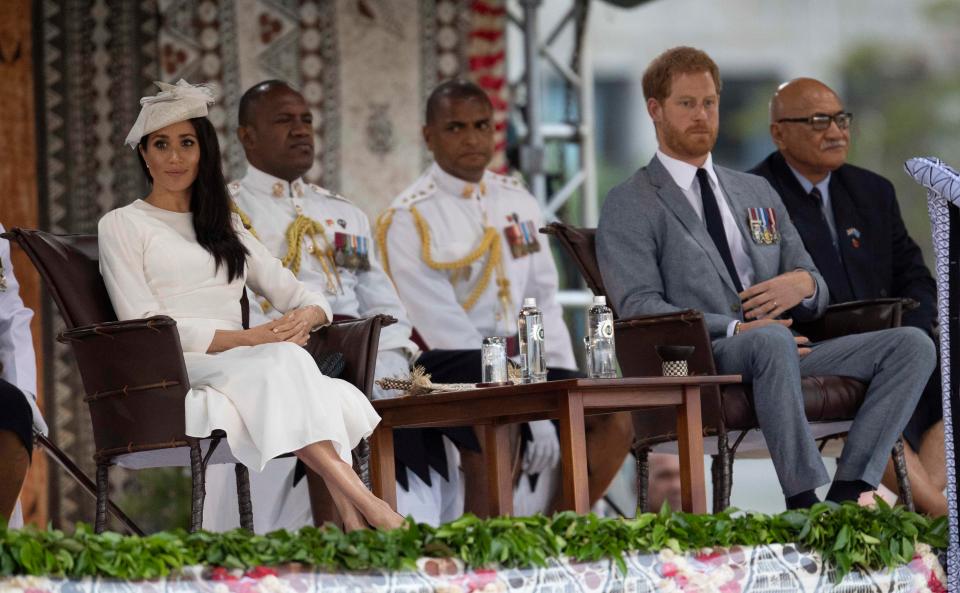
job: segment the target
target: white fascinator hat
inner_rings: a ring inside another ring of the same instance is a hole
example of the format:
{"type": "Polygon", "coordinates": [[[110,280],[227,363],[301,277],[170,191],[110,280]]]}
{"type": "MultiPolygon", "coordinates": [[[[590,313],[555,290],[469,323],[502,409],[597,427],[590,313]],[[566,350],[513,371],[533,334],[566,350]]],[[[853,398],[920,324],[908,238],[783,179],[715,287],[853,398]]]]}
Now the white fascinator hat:
{"type": "Polygon", "coordinates": [[[141,98],[140,103],[142,107],[137,119],[126,138],[125,143],[135,150],[142,137],[174,123],[198,117],[205,117],[208,113],[208,106],[215,102],[213,87],[205,84],[192,85],[181,78],[175,85],[157,81],[154,83],[161,89],[158,94],[141,98]]]}

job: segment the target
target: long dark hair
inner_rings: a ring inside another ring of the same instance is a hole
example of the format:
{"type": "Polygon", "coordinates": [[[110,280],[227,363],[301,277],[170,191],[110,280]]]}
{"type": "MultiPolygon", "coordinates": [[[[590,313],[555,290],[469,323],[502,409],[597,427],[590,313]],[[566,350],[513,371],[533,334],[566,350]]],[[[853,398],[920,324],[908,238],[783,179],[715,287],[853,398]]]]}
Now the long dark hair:
{"type": "MultiPolygon", "coordinates": [[[[222,170],[220,149],[215,129],[206,117],[190,118],[198,139],[200,158],[198,165],[198,174],[191,188],[190,209],[193,215],[193,225],[198,243],[214,257],[217,271],[226,264],[229,281],[242,277],[248,251],[241,241],[233,225],[231,210],[231,200],[226,189],[226,184],[222,170]]],[[[140,151],[137,151],[140,164],[151,186],[153,178],[140,151]]],[[[148,135],[141,138],[140,147],[143,151],[148,150],[148,135]]]]}

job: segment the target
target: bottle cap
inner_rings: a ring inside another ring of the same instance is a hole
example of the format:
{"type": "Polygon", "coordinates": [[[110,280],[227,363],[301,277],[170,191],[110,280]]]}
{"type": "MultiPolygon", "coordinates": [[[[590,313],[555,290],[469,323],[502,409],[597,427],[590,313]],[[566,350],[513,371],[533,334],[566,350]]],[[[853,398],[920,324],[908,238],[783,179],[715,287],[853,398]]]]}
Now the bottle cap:
{"type": "Polygon", "coordinates": [[[536,298],[532,297],[526,297],[523,301],[523,307],[536,307],[536,298]]]}
{"type": "Polygon", "coordinates": [[[598,305],[605,306],[606,304],[606,297],[602,295],[598,295],[600,296],[594,296],[593,299],[593,303],[594,305],[598,305]]]}

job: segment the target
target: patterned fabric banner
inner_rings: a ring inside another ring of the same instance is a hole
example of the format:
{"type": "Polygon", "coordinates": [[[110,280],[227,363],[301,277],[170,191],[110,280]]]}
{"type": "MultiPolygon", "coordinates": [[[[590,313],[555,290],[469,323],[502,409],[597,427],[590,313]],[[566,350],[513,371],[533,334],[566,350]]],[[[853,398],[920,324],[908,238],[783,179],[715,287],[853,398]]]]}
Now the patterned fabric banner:
{"type": "Polygon", "coordinates": [[[960,409],[958,391],[960,385],[952,379],[952,367],[960,361],[960,349],[951,347],[957,328],[958,295],[956,282],[960,281],[960,272],[957,268],[957,254],[960,249],[960,226],[957,221],[960,203],[960,173],[939,159],[927,157],[910,159],[905,164],[906,172],[928,190],[928,207],[931,223],[936,261],[936,272],[938,287],[938,314],[941,361],[941,376],[947,480],[947,498],[949,514],[949,528],[952,535],[948,552],[948,569],[951,591],[960,590],[960,514],[958,510],[958,477],[960,473],[960,439],[956,438],[960,409]]]}

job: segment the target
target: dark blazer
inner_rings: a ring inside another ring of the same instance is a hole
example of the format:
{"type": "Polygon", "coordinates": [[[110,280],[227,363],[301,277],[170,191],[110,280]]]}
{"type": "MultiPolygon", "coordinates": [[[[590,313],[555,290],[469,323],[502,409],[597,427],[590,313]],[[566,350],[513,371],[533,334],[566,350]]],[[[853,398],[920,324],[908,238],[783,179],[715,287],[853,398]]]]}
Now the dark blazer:
{"type": "MultiPolygon", "coordinates": [[[[838,236],[838,244],[854,300],[891,297],[904,297],[916,300],[921,306],[904,314],[903,323],[931,333],[936,317],[936,284],[924,262],[921,250],[908,234],[899,209],[893,185],[884,177],[846,163],[831,174],[829,185],[830,198],[838,236]]],[[[806,244],[806,231],[820,214],[810,206],[808,197],[781,154],[775,151],[749,172],[766,178],[781,197],[795,226],[806,244]]],[[[814,262],[820,270],[825,266],[814,255],[814,262]]],[[[807,244],[808,251],[812,254],[817,252],[807,244]]],[[[828,284],[834,302],[834,288],[828,284]]]]}

